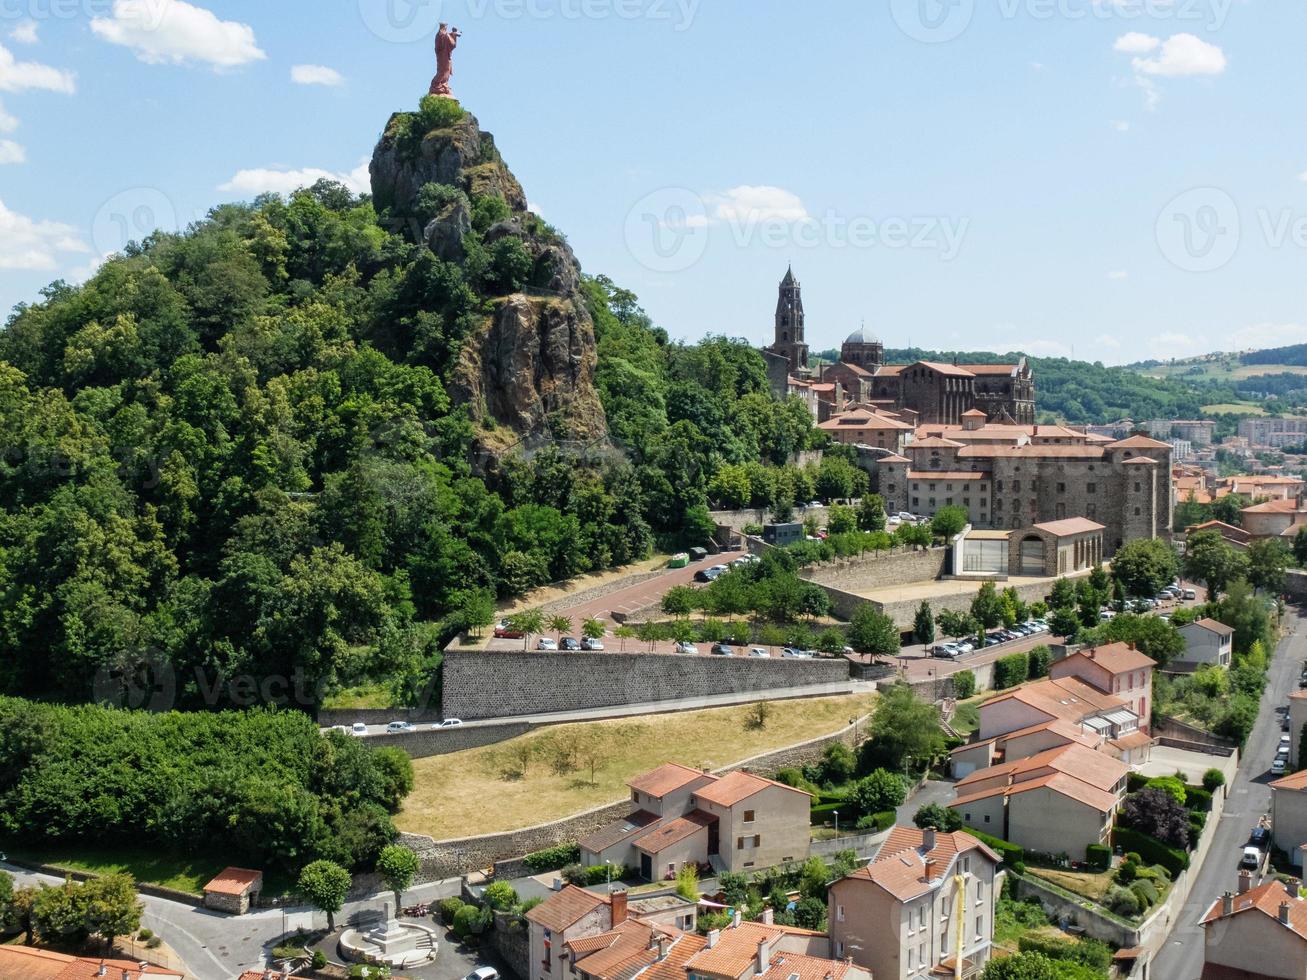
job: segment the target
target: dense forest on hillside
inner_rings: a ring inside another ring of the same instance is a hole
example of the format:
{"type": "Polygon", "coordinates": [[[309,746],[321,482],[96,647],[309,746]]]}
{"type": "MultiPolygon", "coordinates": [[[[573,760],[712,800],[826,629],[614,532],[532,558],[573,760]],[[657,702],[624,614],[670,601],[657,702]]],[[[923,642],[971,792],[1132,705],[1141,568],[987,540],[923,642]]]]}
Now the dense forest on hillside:
{"type": "MultiPolygon", "coordinates": [[[[1192,418],[1201,416],[1202,405],[1238,400],[1234,388],[1224,385],[1151,379],[1126,368],[1066,359],[1030,357],[1029,361],[1036,379],[1036,410],[1041,418],[1063,420],[1074,423],[1109,423],[1126,417],[1138,420],[1161,418],[1192,418]]],[[[1023,355],[1018,353],[930,351],[919,348],[885,350],[886,363],[909,363],[919,360],[981,364],[1014,362],[1023,355]]],[[[839,351],[831,350],[816,355],[828,360],[837,360],[839,351]]]]}
{"type": "Polygon", "coordinates": [[[1241,355],[1241,362],[1247,365],[1260,365],[1264,364],[1302,366],[1307,366],[1307,343],[1283,347],[1267,349],[1249,352],[1241,355]]]}
{"type": "Polygon", "coordinates": [[[54,283],[38,303],[15,310],[0,339],[0,663],[0,691],[85,702],[146,669],[165,672],[179,706],[242,704],[270,697],[231,684],[238,677],[293,679],[311,705],[336,687],[388,678],[402,701],[425,689],[443,639],[493,621],[495,599],[584,571],[632,562],[664,546],[699,543],[711,532],[709,487],[727,466],[733,492],[758,505],[812,498],[819,474],[784,465],[791,454],[820,440],[803,405],[771,399],[761,356],[744,343],[714,337],[692,346],[671,343],[640,309],[635,296],[600,278],[582,282],[599,350],[595,378],[612,438],[573,452],[546,446],[486,460],[470,410],[450,395],[461,347],[500,298],[526,285],[523,239],[538,232],[535,216],[510,213],[503,200],[431,184],[422,199],[471,214],[458,260],[442,261],[424,241],[339,185],[323,182],[306,191],[220,207],[182,234],[156,234],[107,262],[83,287],[54,283]]]}

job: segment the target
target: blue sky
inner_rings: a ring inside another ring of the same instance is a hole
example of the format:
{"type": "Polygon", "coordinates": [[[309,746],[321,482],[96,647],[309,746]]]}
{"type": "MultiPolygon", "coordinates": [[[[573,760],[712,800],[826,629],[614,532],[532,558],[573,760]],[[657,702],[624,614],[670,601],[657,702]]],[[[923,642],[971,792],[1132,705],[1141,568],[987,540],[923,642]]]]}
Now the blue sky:
{"type": "Polygon", "coordinates": [[[330,173],[366,187],[365,161],[391,110],[413,108],[432,76],[431,34],[438,19],[462,28],[453,90],[497,140],[536,208],[567,235],[588,272],[606,274],[636,292],[658,323],[680,338],[719,333],[768,340],[777,284],[790,260],[804,286],[811,346],[834,346],[863,320],[890,345],[1025,351],[1114,362],[1307,341],[1302,285],[1307,261],[1307,108],[1303,58],[1307,4],[1268,0],[829,0],[816,4],[752,0],[280,0],[0,0],[0,310],[33,298],[50,279],[84,277],[100,257],[154,226],[182,227],[216,204],[330,173]]]}

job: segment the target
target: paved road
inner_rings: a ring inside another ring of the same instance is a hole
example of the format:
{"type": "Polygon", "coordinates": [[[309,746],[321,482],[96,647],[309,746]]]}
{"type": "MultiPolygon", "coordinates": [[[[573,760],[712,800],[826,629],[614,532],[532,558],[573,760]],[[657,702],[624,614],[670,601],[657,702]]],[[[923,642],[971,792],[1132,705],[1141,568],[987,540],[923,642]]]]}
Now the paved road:
{"type": "Polygon", "coordinates": [[[1236,779],[1231,783],[1226,808],[1206,859],[1168,940],[1156,956],[1150,975],[1167,980],[1199,980],[1204,966],[1204,934],[1198,920],[1224,891],[1237,889],[1239,856],[1255,824],[1270,809],[1269,768],[1279,745],[1281,716],[1275,709],[1287,704],[1289,694],[1296,690],[1301,663],[1307,656],[1307,636],[1300,632],[1301,619],[1295,609],[1286,614],[1285,626],[1293,632],[1280,642],[1268,673],[1269,681],[1257,722],[1240,763],[1236,779]]]}
{"type": "MultiPolygon", "coordinates": [[[[274,941],[288,932],[325,927],[325,915],[305,906],[282,909],[263,909],[238,918],[151,896],[141,895],[145,910],[141,925],[155,931],[181,958],[191,975],[198,980],[231,980],[245,970],[263,968],[274,941]]],[[[459,881],[453,879],[414,887],[405,893],[405,902],[431,902],[458,894],[459,881]]],[[[336,921],[343,922],[352,916],[379,910],[384,902],[394,902],[388,891],[360,900],[348,902],[336,921]]],[[[45,884],[57,887],[63,879],[33,873],[7,865],[0,866],[13,876],[17,885],[45,884]]],[[[464,976],[468,971],[454,950],[443,945],[433,970],[439,968],[443,957],[458,964],[452,976],[464,976]]]]}

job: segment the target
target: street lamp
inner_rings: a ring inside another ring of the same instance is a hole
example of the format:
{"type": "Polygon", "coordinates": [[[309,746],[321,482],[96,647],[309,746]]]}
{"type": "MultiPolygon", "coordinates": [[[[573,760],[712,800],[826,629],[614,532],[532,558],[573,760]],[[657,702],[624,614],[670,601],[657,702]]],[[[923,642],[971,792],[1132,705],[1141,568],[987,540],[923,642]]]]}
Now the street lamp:
{"type": "Polygon", "coordinates": [[[835,830],[838,839],[839,833],[839,811],[834,809],[833,813],[835,822],[835,830]]]}
{"type": "Polygon", "coordinates": [[[611,880],[612,864],[611,860],[605,860],[605,864],[607,871],[607,880],[608,890],[611,894],[611,880]]]}

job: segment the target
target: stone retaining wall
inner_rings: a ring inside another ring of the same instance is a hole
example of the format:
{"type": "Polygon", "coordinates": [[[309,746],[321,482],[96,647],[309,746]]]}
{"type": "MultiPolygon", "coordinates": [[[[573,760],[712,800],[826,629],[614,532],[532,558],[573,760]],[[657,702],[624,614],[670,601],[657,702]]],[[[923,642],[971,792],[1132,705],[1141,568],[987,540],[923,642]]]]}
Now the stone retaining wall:
{"type": "MultiPolygon", "coordinates": [[[[748,525],[764,525],[772,523],[772,512],[767,509],[743,509],[737,510],[710,511],[710,516],[718,526],[741,531],[748,525]]],[[[801,522],[810,517],[815,517],[820,524],[824,525],[828,520],[828,507],[821,506],[802,509],[794,508],[794,520],[801,522]]]]}
{"type": "Polygon", "coordinates": [[[806,567],[800,571],[800,577],[820,585],[833,586],[850,593],[859,593],[881,588],[936,580],[946,571],[949,552],[948,548],[931,548],[927,549],[905,548],[871,552],[855,557],[838,559],[806,567]]]}
{"type": "Polygon", "coordinates": [[[650,703],[839,683],[850,678],[846,660],[793,660],[636,653],[449,651],[444,659],[443,709],[446,716],[470,720],[585,710],[631,704],[650,703]]]}
{"type": "MultiPolygon", "coordinates": [[[[549,823],[488,835],[439,841],[423,835],[401,832],[400,842],[417,853],[420,863],[417,883],[444,879],[491,867],[561,843],[577,840],[627,815],[632,807],[629,799],[624,799],[549,823]]],[[[782,768],[804,765],[818,760],[828,745],[840,742],[853,748],[855,733],[864,732],[868,716],[863,716],[854,724],[833,733],[747,759],[718,770],[719,774],[742,769],[768,775],[782,768]]]]}
{"type": "MultiPolygon", "coordinates": [[[[971,582],[955,579],[960,589],[956,594],[931,596],[928,600],[936,618],[943,609],[958,612],[969,612],[971,603],[983,580],[971,582]]],[[[905,631],[912,628],[916,611],[922,601],[918,599],[883,602],[872,601],[879,611],[887,615],[905,631]]],[[[1052,587],[1052,580],[1045,582],[1040,582],[1016,586],[1016,590],[1020,599],[1028,603],[1045,600],[1052,587]]],[[[871,600],[858,597],[858,601],[864,603],[871,600]]]]}
{"type": "Polygon", "coordinates": [[[464,726],[455,728],[369,736],[366,741],[370,747],[392,746],[400,748],[412,758],[417,759],[456,752],[501,742],[527,733],[537,726],[529,722],[516,721],[491,724],[464,726]]]}

